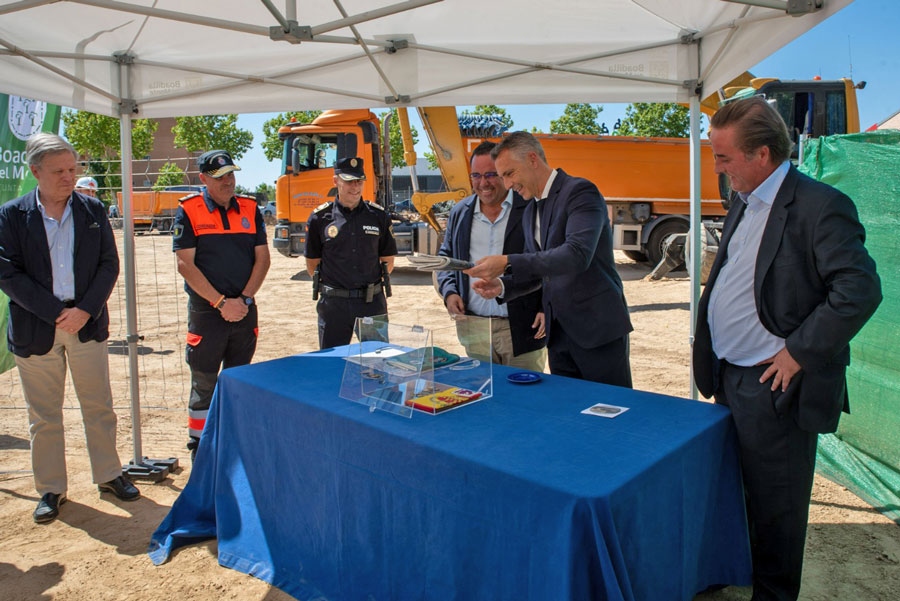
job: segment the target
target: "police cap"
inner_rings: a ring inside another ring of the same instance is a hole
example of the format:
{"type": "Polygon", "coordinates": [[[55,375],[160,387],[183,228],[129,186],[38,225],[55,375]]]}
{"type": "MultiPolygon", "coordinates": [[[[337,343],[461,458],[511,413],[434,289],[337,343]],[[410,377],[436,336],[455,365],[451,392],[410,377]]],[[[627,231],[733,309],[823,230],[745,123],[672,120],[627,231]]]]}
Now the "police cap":
{"type": "Polygon", "coordinates": [[[197,159],[199,171],[205,175],[214,178],[219,178],[229,173],[240,169],[234,162],[230,154],[224,150],[212,150],[203,154],[197,159]]]}
{"type": "Polygon", "coordinates": [[[346,181],[361,180],[366,180],[363,167],[363,159],[357,157],[341,159],[335,164],[334,171],[335,175],[346,181]]]}

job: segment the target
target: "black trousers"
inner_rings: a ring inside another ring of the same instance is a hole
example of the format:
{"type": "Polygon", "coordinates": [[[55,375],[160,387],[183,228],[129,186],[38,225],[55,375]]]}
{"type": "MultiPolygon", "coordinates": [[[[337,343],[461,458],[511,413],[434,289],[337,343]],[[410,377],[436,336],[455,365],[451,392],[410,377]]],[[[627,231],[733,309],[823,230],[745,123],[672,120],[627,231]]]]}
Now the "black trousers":
{"type": "Polygon", "coordinates": [[[191,389],[189,401],[189,434],[192,439],[198,439],[202,430],[211,401],[220,368],[226,368],[249,364],[254,354],[257,342],[258,324],[258,315],[256,306],[251,304],[247,315],[240,322],[229,322],[223,319],[219,311],[208,307],[198,307],[189,302],[186,360],[191,370],[191,389]]]}
{"type": "Polygon", "coordinates": [[[349,344],[353,336],[355,322],[358,317],[369,317],[387,314],[385,293],[381,292],[374,296],[371,302],[366,303],[364,298],[353,299],[330,296],[320,296],[317,306],[319,344],[321,349],[349,344]]]}
{"type": "Polygon", "coordinates": [[[799,594],[811,491],[813,482],[818,435],[800,429],[795,420],[796,405],[792,398],[800,387],[802,375],[798,373],[787,392],[771,392],[771,379],[761,384],[759,380],[768,365],[753,367],[741,367],[723,363],[715,402],[730,407],[738,435],[750,533],[750,539],[753,564],[753,601],[796,600],[799,594]]]}
{"type": "Polygon", "coordinates": [[[565,376],[618,386],[632,388],[629,354],[628,334],[599,347],[591,348],[581,347],[568,336],[558,321],[554,320],[551,329],[551,336],[547,347],[550,370],[552,374],[565,376]]]}

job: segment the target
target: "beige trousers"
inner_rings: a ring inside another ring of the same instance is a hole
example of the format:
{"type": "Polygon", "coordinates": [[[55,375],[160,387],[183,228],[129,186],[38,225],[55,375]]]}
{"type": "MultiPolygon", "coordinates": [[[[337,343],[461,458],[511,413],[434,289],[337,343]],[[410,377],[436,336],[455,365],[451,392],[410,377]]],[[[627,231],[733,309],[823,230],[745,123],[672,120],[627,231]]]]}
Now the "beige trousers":
{"type": "MultiPolygon", "coordinates": [[[[493,363],[539,372],[543,372],[545,368],[547,355],[544,348],[522,354],[518,356],[514,355],[510,326],[508,318],[491,318],[491,359],[493,363]]],[[[458,320],[457,325],[457,332],[461,342],[465,347],[469,356],[474,358],[487,357],[487,341],[476,340],[482,336],[471,334],[477,327],[467,328],[466,320],[458,320]]]]}
{"type": "Polygon", "coordinates": [[[77,336],[56,328],[54,344],[48,354],[26,357],[15,357],[28,410],[34,480],[38,495],[67,492],[63,406],[67,363],[80,405],[94,483],[101,483],[116,479],[123,471],[116,448],[116,431],[117,417],[112,407],[112,397],[109,380],[107,342],[80,342],[77,336]]]}

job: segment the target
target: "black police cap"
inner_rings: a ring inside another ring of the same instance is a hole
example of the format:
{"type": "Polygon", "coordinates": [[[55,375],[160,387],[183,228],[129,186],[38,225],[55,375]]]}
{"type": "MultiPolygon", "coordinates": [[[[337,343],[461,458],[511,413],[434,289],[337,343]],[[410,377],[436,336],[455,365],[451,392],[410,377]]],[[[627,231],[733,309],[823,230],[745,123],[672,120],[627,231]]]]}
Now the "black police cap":
{"type": "Polygon", "coordinates": [[[335,164],[334,171],[337,176],[346,181],[361,180],[366,180],[363,165],[363,159],[358,157],[341,159],[335,164]]]}
{"type": "Polygon", "coordinates": [[[234,162],[230,154],[224,150],[212,150],[203,154],[197,159],[199,171],[205,175],[215,178],[219,178],[229,173],[240,169],[234,162]]]}

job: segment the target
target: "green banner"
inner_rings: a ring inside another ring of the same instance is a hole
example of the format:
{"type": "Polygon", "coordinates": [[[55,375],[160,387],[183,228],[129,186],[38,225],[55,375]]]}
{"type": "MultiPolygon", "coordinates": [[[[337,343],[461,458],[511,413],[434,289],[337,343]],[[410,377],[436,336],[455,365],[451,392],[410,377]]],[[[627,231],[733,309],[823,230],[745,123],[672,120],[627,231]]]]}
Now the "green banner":
{"type": "MultiPolygon", "coordinates": [[[[0,94],[0,205],[33,189],[37,183],[26,164],[25,149],[27,140],[33,135],[40,132],[58,133],[61,111],[59,106],[16,96],[0,94]]],[[[8,314],[8,297],[0,291],[0,374],[16,365],[12,355],[7,349],[5,345],[8,314]]]]}

